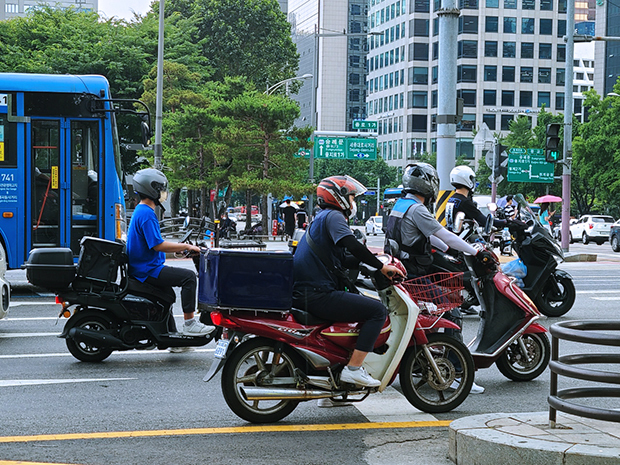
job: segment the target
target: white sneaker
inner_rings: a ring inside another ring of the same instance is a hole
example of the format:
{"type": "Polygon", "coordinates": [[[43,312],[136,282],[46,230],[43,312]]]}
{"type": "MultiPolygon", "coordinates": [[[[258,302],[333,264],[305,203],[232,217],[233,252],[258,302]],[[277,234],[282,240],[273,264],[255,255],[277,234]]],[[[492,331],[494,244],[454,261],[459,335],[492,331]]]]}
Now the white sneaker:
{"type": "Polygon", "coordinates": [[[216,329],[215,326],[208,326],[194,319],[192,319],[190,324],[184,323],[182,330],[182,334],[188,336],[207,336],[216,329]]]}
{"type": "Polygon", "coordinates": [[[363,367],[361,367],[357,370],[351,370],[348,365],[341,371],[340,381],[352,384],[363,387],[376,387],[380,386],[381,382],[373,378],[367,373],[363,367]]]}
{"type": "Polygon", "coordinates": [[[335,401],[330,398],[320,398],[322,399],[318,399],[317,406],[320,408],[342,407],[354,405],[350,402],[346,402],[342,401],[341,402],[335,401]]]}
{"type": "MultiPolygon", "coordinates": [[[[485,392],[485,388],[481,386],[478,385],[474,382],[470,391],[470,394],[481,394],[485,392]]],[[[455,380],[451,385],[450,388],[455,390],[459,388],[460,384],[459,380],[455,380]]]]}
{"type": "Polygon", "coordinates": [[[192,347],[171,347],[167,350],[171,353],[184,353],[194,351],[194,348],[192,347]]]}

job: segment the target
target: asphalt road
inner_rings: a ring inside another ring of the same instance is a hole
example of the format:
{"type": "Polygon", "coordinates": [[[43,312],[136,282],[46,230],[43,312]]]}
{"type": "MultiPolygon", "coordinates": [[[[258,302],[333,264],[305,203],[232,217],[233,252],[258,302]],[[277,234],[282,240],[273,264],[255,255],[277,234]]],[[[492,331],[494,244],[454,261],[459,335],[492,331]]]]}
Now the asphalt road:
{"type": "MultiPolygon", "coordinates": [[[[61,331],[64,320],[57,321],[58,306],[50,295],[22,291],[14,296],[9,319],[0,320],[0,465],[19,461],[94,465],[161,464],[189,465],[210,462],[221,464],[408,464],[447,465],[448,440],[447,425],[450,420],[479,413],[545,411],[549,385],[549,371],[533,382],[517,383],[506,380],[494,366],[477,373],[476,382],[487,389],[483,395],[472,395],[455,411],[432,416],[415,411],[400,393],[398,384],[381,394],[372,396],[357,406],[319,409],[314,401],[301,403],[291,415],[276,425],[254,427],[236,417],[223,401],[218,377],[208,384],[201,381],[213,358],[214,343],[190,353],[176,354],[160,351],[115,353],[102,364],[79,363],[68,353],[64,341],[55,337],[61,331]]],[[[562,268],[574,276],[577,292],[576,305],[564,318],[543,320],[545,326],[566,319],[620,319],[619,254],[614,254],[607,243],[602,246],[573,244],[570,251],[583,247],[588,253],[598,253],[605,261],[563,264],[562,268]]],[[[471,340],[476,334],[479,318],[467,316],[464,325],[465,341],[471,340]]],[[[584,350],[569,344],[562,344],[560,352],[584,350]]],[[[380,244],[384,237],[369,238],[380,244]]],[[[182,315],[177,306],[174,314],[182,315]]]]}

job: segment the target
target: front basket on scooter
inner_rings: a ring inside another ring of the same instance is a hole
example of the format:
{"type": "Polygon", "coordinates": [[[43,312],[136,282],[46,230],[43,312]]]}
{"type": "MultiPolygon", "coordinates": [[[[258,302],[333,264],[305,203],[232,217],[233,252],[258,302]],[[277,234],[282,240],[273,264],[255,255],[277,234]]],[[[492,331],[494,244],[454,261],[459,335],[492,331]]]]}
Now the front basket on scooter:
{"type": "Polygon", "coordinates": [[[437,273],[405,281],[401,284],[420,308],[421,311],[435,315],[440,315],[455,308],[460,307],[463,302],[463,296],[461,291],[464,289],[463,280],[463,273],[437,273]]]}

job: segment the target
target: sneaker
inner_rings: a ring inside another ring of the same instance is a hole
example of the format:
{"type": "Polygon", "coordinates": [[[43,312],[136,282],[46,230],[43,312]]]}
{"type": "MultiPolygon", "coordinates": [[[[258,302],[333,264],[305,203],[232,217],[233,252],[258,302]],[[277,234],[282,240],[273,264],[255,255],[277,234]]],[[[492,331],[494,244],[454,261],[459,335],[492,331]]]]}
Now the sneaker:
{"type": "Polygon", "coordinates": [[[351,370],[348,365],[341,371],[340,381],[352,384],[363,387],[379,387],[381,383],[380,381],[373,378],[367,373],[363,367],[361,367],[357,370],[351,370]]]}
{"type": "Polygon", "coordinates": [[[461,308],[461,313],[467,315],[478,315],[479,313],[475,308],[471,307],[467,308],[461,308]]]}
{"type": "Polygon", "coordinates": [[[320,398],[319,400],[318,398],[317,406],[320,408],[342,407],[354,405],[350,402],[340,401],[340,402],[332,400],[333,399],[327,398],[320,398]]]}
{"type": "Polygon", "coordinates": [[[184,323],[182,330],[182,334],[188,336],[207,336],[216,329],[215,326],[208,326],[194,319],[192,319],[190,324],[184,323]]]}
{"type": "MultiPolygon", "coordinates": [[[[481,394],[485,392],[485,388],[481,386],[478,385],[474,382],[470,391],[470,394],[481,394]]],[[[455,390],[459,388],[460,384],[459,380],[455,380],[451,385],[450,388],[455,390]]]]}
{"type": "Polygon", "coordinates": [[[194,351],[194,348],[192,347],[171,347],[167,350],[171,353],[184,353],[194,351]]]}

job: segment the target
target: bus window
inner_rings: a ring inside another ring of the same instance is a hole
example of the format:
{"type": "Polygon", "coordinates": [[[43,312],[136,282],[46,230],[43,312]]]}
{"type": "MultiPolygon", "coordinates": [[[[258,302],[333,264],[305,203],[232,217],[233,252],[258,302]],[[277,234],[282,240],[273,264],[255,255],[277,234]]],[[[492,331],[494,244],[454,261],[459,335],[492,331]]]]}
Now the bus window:
{"type": "Polygon", "coordinates": [[[9,122],[6,114],[0,114],[0,168],[13,168],[17,167],[17,148],[16,144],[17,140],[17,124],[9,122]]]}
{"type": "Polygon", "coordinates": [[[87,236],[97,236],[97,229],[99,210],[99,184],[98,180],[99,164],[99,121],[71,121],[71,201],[72,209],[71,248],[77,255],[82,237],[87,236]]]}
{"type": "Polygon", "coordinates": [[[32,200],[32,247],[47,247],[60,246],[60,121],[37,120],[32,122],[33,193],[32,200]]]}

